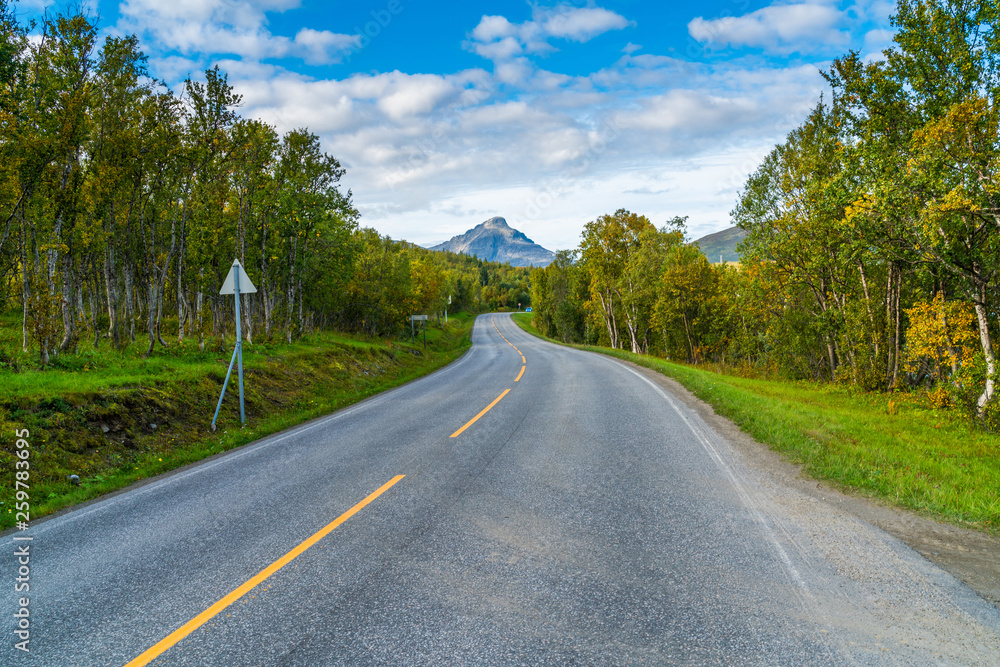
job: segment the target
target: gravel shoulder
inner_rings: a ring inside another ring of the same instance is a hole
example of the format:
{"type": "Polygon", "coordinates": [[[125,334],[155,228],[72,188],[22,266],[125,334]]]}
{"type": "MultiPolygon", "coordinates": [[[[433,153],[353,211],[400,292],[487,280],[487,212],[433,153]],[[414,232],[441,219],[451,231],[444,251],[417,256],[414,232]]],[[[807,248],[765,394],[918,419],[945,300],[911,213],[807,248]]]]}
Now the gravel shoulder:
{"type": "Polygon", "coordinates": [[[752,438],[727,419],[715,413],[711,406],[700,400],[678,382],[653,370],[625,361],[619,360],[667,390],[699,414],[704,421],[730,442],[736,452],[750,468],[770,478],[777,484],[786,486],[817,500],[835,507],[887,532],[968,586],[987,602],[1000,609],[1000,539],[987,534],[948,524],[857,495],[845,493],[827,483],[806,477],[801,468],[752,438]]]}

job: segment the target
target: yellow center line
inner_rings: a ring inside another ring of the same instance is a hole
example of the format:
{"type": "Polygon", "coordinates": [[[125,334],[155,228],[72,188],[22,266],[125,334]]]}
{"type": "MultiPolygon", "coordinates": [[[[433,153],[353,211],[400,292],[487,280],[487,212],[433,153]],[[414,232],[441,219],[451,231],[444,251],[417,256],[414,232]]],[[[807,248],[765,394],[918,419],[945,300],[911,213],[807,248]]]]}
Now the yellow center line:
{"type": "Polygon", "coordinates": [[[522,366],[521,370],[515,380],[515,382],[518,382],[522,376],[525,370],[525,366],[522,366]]]}
{"type": "Polygon", "coordinates": [[[449,437],[453,438],[458,436],[484,415],[498,403],[511,389],[508,388],[489,405],[473,418],[449,437]]]}
{"type": "Polygon", "coordinates": [[[240,598],[304,552],[359,511],[376,499],[406,475],[397,475],[356,505],[227,595],[130,662],[124,667],[138,667],[146,665],[210,620],[240,598]]]}
{"type": "Polygon", "coordinates": [[[522,355],[522,363],[525,364],[526,364],[526,360],[523,354],[522,355]]]}

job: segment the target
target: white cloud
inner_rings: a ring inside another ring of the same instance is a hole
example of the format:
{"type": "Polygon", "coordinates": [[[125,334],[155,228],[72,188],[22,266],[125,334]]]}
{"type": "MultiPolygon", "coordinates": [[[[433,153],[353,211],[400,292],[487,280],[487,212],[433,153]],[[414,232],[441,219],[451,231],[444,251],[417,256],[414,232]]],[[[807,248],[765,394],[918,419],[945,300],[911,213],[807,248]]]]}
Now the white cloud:
{"type": "Polygon", "coordinates": [[[428,113],[435,109],[442,101],[456,92],[454,86],[444,76],[424,74],[408,76],[395,72],[390,75],[391,80],[377,102],[379,107],[390,119],[399,120],[409,116],[428,113]]]}
{"type": "Polygon", "coordinates": [[[509,37],[514,37],[518,31],[517,27],[502,16],[488,16],[484,15],[479,23],[472,33],[472,36],[476,41],[484,43],[509,37]]]}
{"type": "Polygon", "coordinates": [[[319,31],[309,28],[303,28],[296,35],[293,43],[294,47],[288,50],[294,52],[311,64],[325,64],[333,61],[346,51],[359,46],[360,42],[360,36],[339,34],[328,31],[319,31]]]}
{"type": "Polygon", "coordinates": [[[199,60],[176,56],[150,58],[149,64],[151,75],[168,82],[175,82],[184,80],[189,76],[196,76],[207,67],[207,63],[199,60]]]}
{"type": "Polygon", "coordinates": [[[625,205],[660,222],[673,215],[691,215],[691,232],[709,233],[726,226],[736,192],[767,149],[798,124],[815,103],[824,84],[814,65],[765,69],[745,64],[696,65],[661,56],[634,55],[588,77],[571,77],[534,68],[523,59],[497,64],[494,74],[477,69],[442,75],[400,73],[356,74],[343,80],[316,80],[268,65],[235,61],[221,63],[245,101],[240,113],[275,124],[280,132],[306,126],[321,136],[325,150],[348,167],[343,186],[353,189],[364,223],[392,236],[420,243],[439,242],[493,215],[500,215],[550,249],[575,247],[582,223],[625,205]]]}
{"type": "Polygon", "coordinates": [[[159,49],[178,52],[187,56],[202,54],[231,54],[255,60],[286,57],[302,59],[311,64],[337,63],[346,53],[359,44],[360,37],[311,28],[303,28],[293,37],[274,35],[267,30],[267,13],[284,11],[298,6],[298,0],[136,0],[122,0],[117,30],[122,33],[135,33],[148,39],[159,49]]]}
{"type": "Polygon", "coordinates": [[[599,35],[612,30],[619,30],[629,26],[630,22],[622,16],[614,12],[598,7],[578,8],[558,7],[554,9],[537,10],[536,23],[540,23],[544,32],[550,36],[580,42],[585,42],[599,35]]]}
{"type": "Polygon", "coordinates": [[[692,234],[713,232],[727,225],[735,194],[766,150],[799,123],[815,102],[824,83],[813,65],[768,69],[732,64],[697,66],[665,57],[635,56],[588,77],[573,77],[532,69],[531,81],[506,76],[503,67],[516,67],[517,61],[500,65],[493,75],[478,69],[443,75],[401,73],[357,74],[343,80],[315,80],[266,65],[224,63],[238,92],[244,94],[243,114],[275,124],[281,132],[304,125],[321,136],[325,150],[339,158],[348,170],[343,185],[352,188],[365,225],[375,225],[382,233],[420,243],[439,242],[493,215],[500,215],[550,249],[576,246],[582,223],[622,206],[664,220],[673,215],[691,215],[692,234]],[[517,84],[522,92],[511,97],[500,89],[517,84]]]}
{"type": "Polygon", "coordinates": [[[774,53],[786,54],[795,52],[806,53],[843,49],[850,41],[850,34],[844,27],[848,17],[836,8],[819,4],[791,4],[769,6],[739,17],[725,17],[709,20],[698,16],[688,23],[689,34],[697,41],[713,47],[748,47],[761,48],[774,53]]]}
{"type": "Polygon", "coordinates": [[[688,233],[691,238],[697,238],[730,226],[729,214],[739,189],[771,148],[768,143],[737,147],[724,152],[681,159],[667,159],[630,169],[618,169],[553,183],[526,183],[492,186],[480,185],[449,192],[420,207],[399,206],[398,200],[381,199],[362,204],[363,224],[374,224],[384,233],[425,245],[440,243],[495,215],[503,216],[513,226],[541,245],[551,250],[574,249],[579,246],[583,224],[620,207],[645,215],[658,227],[676,215],[689,216],[688,233]]]}
{"type": "MultiPolygon", "coordinates": [[[[324,151],[337,157],[348,170],[342,185],[353,190],[364,223],[392,236],[424,244],[441,241],[497,214],[549,249],[576,247],[583,223],[623,206],[647,215],[659,225],[673,215],[689,215],[692,237],[727,227],[736,194],[768,149],[801,122],[824,88],[820,63],[761,65],[759,58],[709,64],[640,50],[635,44],[611,51],[606,69],[574,77],[540,68],[532,59],[559,41],[584,40],[628,24],[614,12],[534,8],[531,20],[517,25],[500,16],[484,16],[469,34],[465,47],[492,59],[492,73],[478,68],[447,74],[390,72],[354,74],[343,79],[315,79],[263,61],[279,52],[317,61],[351,45],[351,36],[329,34],[316,25],[290,36],[270,35],[265,14],[296,4],[291,0],[243,0],[251,15],[220,22],[227,10],[218,3],[178,0],[187,8],[163,5],[165,20],[147,19],[144,40],[156,39],[152,69],[161,77],[168,71],[178,76],[204,69],[205,40],[217,40],[239,56],[219,63],[244,101],[239,113],[274,124],[279,132],[306,126],[321,137],[324,151]]],[[[769,32],[754,39],[788,45],[807,31],[788,17],[780,21],[770,16],[769,32]]],[[[161,6],[153,0],[126,0],[130,6],[161,6]]],[[[871,44],[887,35],[870,31],[871,44]]]]}
{"type": "Polygon", "coordinates": [[[490,60],[499,61],[504,61],[522,53],[524,49],[521,43],[515,38],[511,36],[507,36],[496,40],[475,44],[474,49],[475,53],[490,60]]]}
{"type": "Polygon", "coordinates": [[[484,15],[465,43],[465,48],[489,60],[502,61],[524,54],[538,54],[555,50],[548,40],[560,39],[578,42],[586,42],[603,33],[628,27],[633,23],[615,12],[598,7],[574,7],[566,5],[559,5],[555,7],[534,7],[531,20],[516,25],[502,16],[484,15]]]}
{"type": "Polygon", "coordinates": [[[49,7],[55,4],[55,0],[19,0],[17,8],[19,10],[37,13],[42,13],[49,7]]]}
{"type": "Polygon", "coordinates": [[[893,46],[893,40],[894,32],[883,29],[873,29],[866,33],[864,37],[864,44],[862,48],[862,53],[865,57],[869,57],[881,58],[883,51],[893,46]]]}
{"type": "Polygon", "coordinates": [[[498,82],[514,86],[523,86],[531,77],[534,73],[535,69],[528,59],[523,57],[508,61],[497,63],[494,67],[495,76],[498,82]]]}
{"type": "Polygon", "coordinates": [[[617,118],[617,124],[624,128],[652,132],[670,132],[681,130],[688,134],[705,133],[716,135],[724,128],[732,129],[746,123],[756,124],[762,112],[756,101],[747,97],[723,97],[699,91],[683,90],[675,90],[642,101],[642,111],[621,113],[617,118]]]}

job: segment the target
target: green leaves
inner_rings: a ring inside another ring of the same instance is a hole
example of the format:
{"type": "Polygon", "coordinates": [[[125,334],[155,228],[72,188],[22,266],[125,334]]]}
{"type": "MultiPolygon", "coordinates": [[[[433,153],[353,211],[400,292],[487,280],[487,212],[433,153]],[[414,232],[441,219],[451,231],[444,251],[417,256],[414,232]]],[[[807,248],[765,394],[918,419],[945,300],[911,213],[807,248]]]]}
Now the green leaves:
{"type": "Polygon", "coordinates": [[[910,338],[912,360],[927,328],[918,311],[905,304],[926,301],[939,292],[948,304],[967,299],[975,304],[980,349],[987,369],[979,402],[980,408],[992,400],[995,367],[992,341],[1000,274],[1000,203],[997,199],[1000,148],[997,104],[1000,99],[1000,47],[995,30],[1000,8],[996,2],[900,0],[894,17],[896,46],[886,51],[884,60],[865,63],[853,52],[835,61],[826,77],[835,90],[829,110],[822,105],[771,154],[748,182],[733,217],[749,233],[743,257],[771,264],[787,305],[781,320],[807,325],[795,339],[815,338],[817,351],[825,346],[830,374],[872,388],[880,385],[872,379],[884,368],[887,388],[904,381],[899,363],[910,338]],[[797,290],[812,294],[812,309],[797,290]]]}

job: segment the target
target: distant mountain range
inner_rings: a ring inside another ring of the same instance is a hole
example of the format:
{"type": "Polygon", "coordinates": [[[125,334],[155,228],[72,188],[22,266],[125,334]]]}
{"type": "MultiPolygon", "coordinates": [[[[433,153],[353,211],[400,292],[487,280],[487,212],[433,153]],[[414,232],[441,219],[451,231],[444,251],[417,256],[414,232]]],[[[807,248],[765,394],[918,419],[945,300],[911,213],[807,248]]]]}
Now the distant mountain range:
{"type": "Polygon", "coordinates": [[[733,227],[702,237],[694,241],[706,256],[711,263],[726,262],[739,262],[740,258],[735,246],[746,237],[747,233],[737,227],[733,227]]]}
{"type": "Polygon", "coordinates": [[[555,254],[535,243],[521,232],[510,227],[503,217],[493,217],[463,234],[454,237],[446,242],[429,248],[436,251],[449,251],[474,256],[482,260],[501,263],[508,263],[513,266],[524,267],[528,266],[545,267],[555,259],[555,254]]]}
{"type": "MultiPolygon", "coordinates": [[[[470,230],[430,249],[437,251],[449,251],[474,256],[485,261],[508,263],[514,266],[547,266],[555,259],[555,254],[534,242],[521,232],[509,226],[504,218],[498,216],[489,219],[470,230]]],[[[735,246],[746,237],[746,232],[736,226],[704,236],[694,241],[710,262],[739,262],[740,258],[735,246]]]]}

